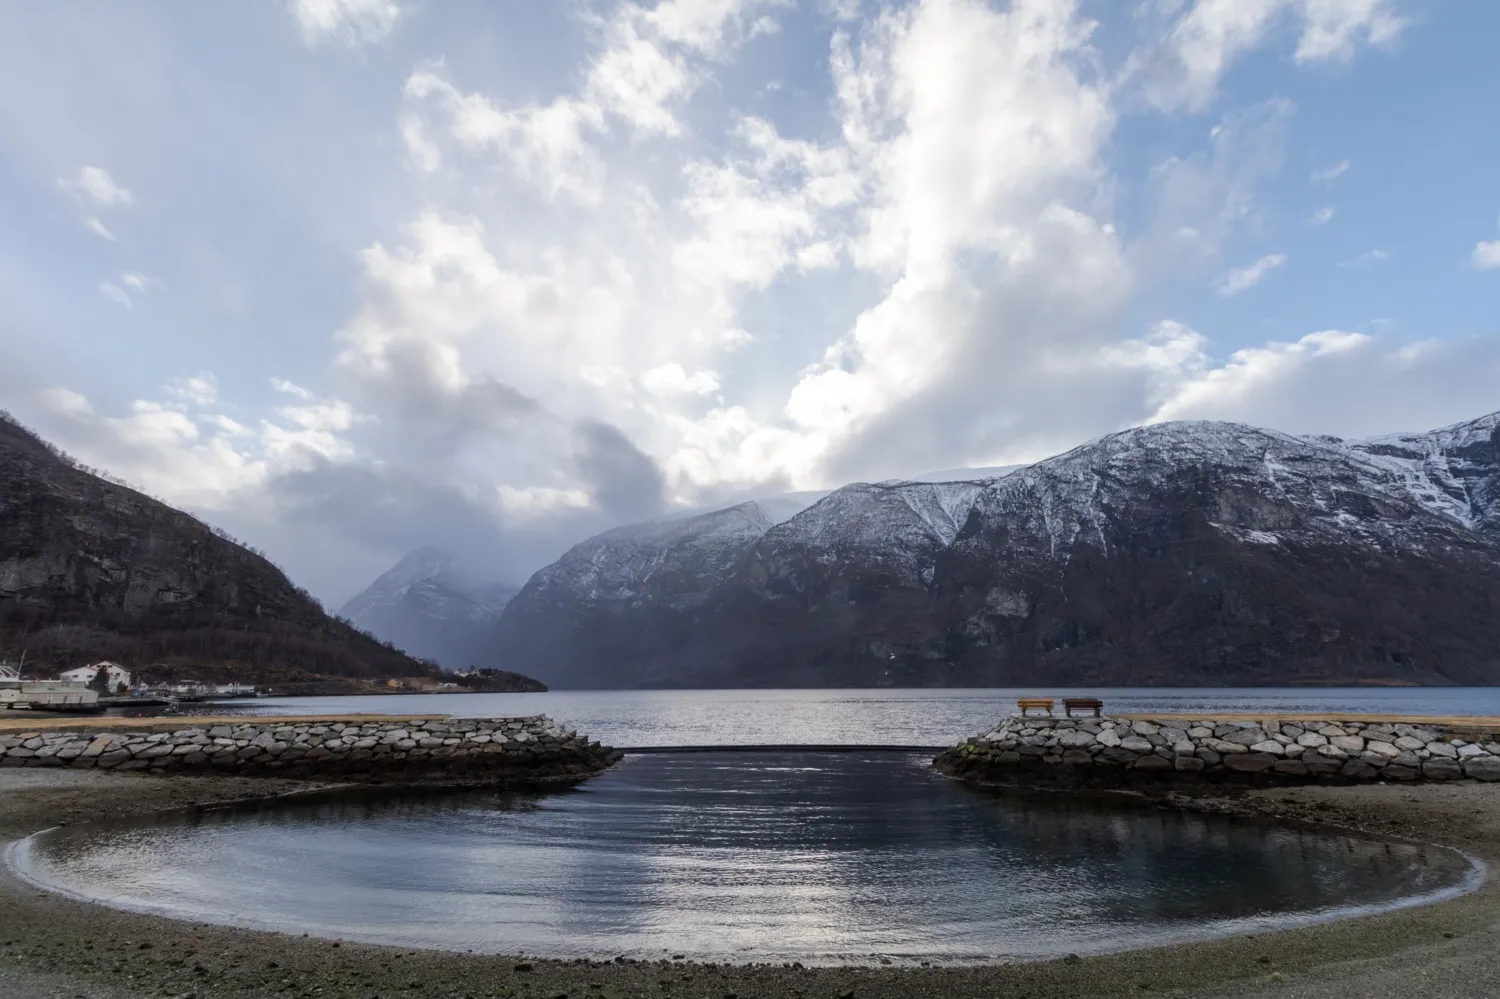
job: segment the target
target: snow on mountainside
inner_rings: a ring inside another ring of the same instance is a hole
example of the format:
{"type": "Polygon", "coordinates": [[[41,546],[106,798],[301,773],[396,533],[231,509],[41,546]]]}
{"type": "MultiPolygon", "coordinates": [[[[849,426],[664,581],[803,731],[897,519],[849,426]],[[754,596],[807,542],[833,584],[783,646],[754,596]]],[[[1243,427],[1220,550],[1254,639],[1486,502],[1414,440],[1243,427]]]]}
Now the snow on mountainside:
{"type": "Polygon", "coordinates": [[[414,550],[363,591],[345,604],[340,613],[362,627],[378,624],[381,616],[415,595],[420,598],[427,613],[446,619],[489,617],[498,613],[519,588],[508,584],[476,581],[457,567],[455,554],[440,548],[428,547],[414,550]]]}
{"type": "Polygon", "coordinates": [[[1402,487],[1424,506],[1474,529],[1500,533],[1500,412],[1423,434],[1396,434],[1346,442],[1346,446],[1369,456],[1373,462],[1401,480],[1402,487]]]}
{"type": "Polygon", "coordinates": [[[517,665],[568,685],[917,684],[1043,682],[1065,676],[1080,682],[1285,682],[1359,676],[1439,682],[1494,682],[1500,670],[1500,413],[1435,431],[1352,441],[1282,433],[1233,423],[1178,422],[1128,429],[1002,476],[970,482],[893,482],[844,486],[782,522],[755,503],[694,517],[620,529],[585,542],[536,575],[502,616],[499,631],[519,651],[517,665]]]}
{"type": "Polygon", "coordinates": [[[832,565],[852,557],[869,559],[908,574],[919,574],[935,552],[953,542],[984,486],[983,482],[925,483],[897,482],[874,484],[855,484],[843,487],[801,513],[770,529],[755,547],[756,558],[765,565],[799,553],[822,565],[832,565]]]}
{"type": "Polygon", "coordinates": [[[1002,477],[1027,466],[1023,465],[1004,465],[957,468],[925,473],[905,479],[890,480],[894,483],[904,482],[927,483],[941,483],[989,480],[1002,477]]]}
{"type": "Polygon", "coordinates": [[[1144,489],[1193,469],[1214,469],[1303,512],[1291,521],[1277,514],[1259,526],[1248,526],[1249,507],[1225,512],[1222,530],[1264,543],[1274,543],[1283,531],[1388,532],[1389,524],[1366,525],[1347,507],[1355,494],[1383,502],[1411,500],[1468,528],[1500,524],[1500,462],[1495,441],[1500,414],[1494,415],[1424,434],[1406,434],[1352,441],[1323,436],[1299,436],[1234,423],[1182,421],[1145,426],[1108,435],[1035,465],[963,470],[930,475],[996,472],[968,481],[895,480],[875,484],[855,483],[826,494],[802,493],[754,501],[706,514],[684,515],[615,529],[582,542],[535,577],[549,592],[561,587],[580,599],[634,599],[649,580],[672,569],[687,552],[714,549],[704,565],[716,568],[699,582],[710,583],[754,540],[758,552],[800,547],[827,564],[858,550],[895,562],[950,545],[976,506],[992,509],[1010,507],[1036,524],[1055,551],[1086,535],[1092,542],[1107,543],[1101,497],[1144,489]]]}
{"type": "Polygon", "coordinates": [[[434,660],[449,668],[460,669],[470,665],[492,666],[487,637],[489,629],[519,588],[503,583],[476,580],[459,568],[455,554],[439,548],[421,548],[410,553],[344,606],[340,613],[356,625],[414,655],[434,660]]]}
{"type": "Polygon", "coordinates": [[[748,502],[723,510],[684,518],[649,522],[610,530],[576,545],[555,562],[534,574],[522,592],[529,599],[550,599],[565,594],[576,599],[633,601],[656,596],[672,603],[692,604],[729,572],[746,547],[772,527],[774,521],[758,503],[748,502]],[[658,584],[663,578],[671,578],[671,593],[664,592],[658,584]]]}
{"type": "MultiPolygon", "coordinates": [[[[1115,532],[1115,512],[1156,493],[1181,486],[1185,479],[1200,478],[1213,489],[1202,493],[1210,523],[1223,532],[1258,543],[1274,544],[1286,537],[1321,537],[1394,543],[1407,536],[1404,525],[1417,510],[1408,510],[1404,516],[1369,516],[1373,512],[1396,514],[1401,505],[1432,509],[1409,489],[1409,480],[1362,451],[1331,438],[1303,437],[1232,423],[1182,421],[1140,427],[1107,436],[994,482],[975,506],[987,518],[1005,518],[1010,531],[1024,530],[1046,540],[1049,552],[1064,554],[1081,541],[1107,548],[1115,532]]],[[[1423,525],[1424,538],[1433,525],[1423,525]]]]}

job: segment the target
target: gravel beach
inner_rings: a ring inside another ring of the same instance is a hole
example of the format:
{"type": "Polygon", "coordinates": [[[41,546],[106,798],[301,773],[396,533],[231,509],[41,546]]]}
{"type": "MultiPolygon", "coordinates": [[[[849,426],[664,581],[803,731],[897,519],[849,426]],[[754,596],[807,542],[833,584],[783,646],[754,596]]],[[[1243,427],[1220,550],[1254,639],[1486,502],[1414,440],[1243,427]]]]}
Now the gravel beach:
{"type": "MultiPolygon", "coordinates": [[[[1042,999],[1098,996],[1285,997],[1485,999],[1500,993],[1500,887],[1488,880],[1478,891],[1440,904],[1282,931],[1067,960],[990,967],[818,968],[694,964],[689,962],[590,963],[410,950],[202,925],[119,911],[44,893],[0,870],[0,997],[158,997],[194,994],[202,999],[277,994],[325,997],[661,997],[797,997],[1042,999]]],[[[1415,786],[1382,785],[1261,790],[1183,802],[1187,807],[1324,824],[1458,847],[1492,865],[1500,862],[1500,785],[1462,783],[1415,786]]],[[[310,789],[306,782],[181,776],[160,777],[51,769],[0,769],[0,845],[49,826],[310,789]]]]}

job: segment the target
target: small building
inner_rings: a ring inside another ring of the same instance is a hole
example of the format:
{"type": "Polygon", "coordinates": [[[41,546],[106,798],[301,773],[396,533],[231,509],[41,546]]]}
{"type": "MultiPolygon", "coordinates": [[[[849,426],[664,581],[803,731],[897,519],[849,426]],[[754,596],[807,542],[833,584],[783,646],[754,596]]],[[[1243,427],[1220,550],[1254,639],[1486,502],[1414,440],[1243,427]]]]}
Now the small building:
{"type": "Polygon", "coordinates": [[[104,710],[100,707],[98,693],[77,682],[44,680],[32,681],[0,676],[0,709],[24,709],[48,711],[91,713],[104,710]]]}
{"type": "Polygon", "coordinates": [[[115,692],[122,684],[127,688],[131,686],[131,674],[116,662],[102,661],[97,663],[65,671],[58,675],[61,680],[78,683],[89,684],[94,682],[96,675],[100,669],[105,670],[108,678],[108,689],[115,692]]]}

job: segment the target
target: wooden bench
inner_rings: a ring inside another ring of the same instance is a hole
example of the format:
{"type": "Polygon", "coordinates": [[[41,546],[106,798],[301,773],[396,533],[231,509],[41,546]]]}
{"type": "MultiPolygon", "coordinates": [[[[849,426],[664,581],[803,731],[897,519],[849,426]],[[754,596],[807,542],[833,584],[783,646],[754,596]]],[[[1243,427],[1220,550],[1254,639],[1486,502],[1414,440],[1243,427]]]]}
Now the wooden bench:
{"type": "Polygon", "coordinates": [[[1049,698],[1021,698],[1017,701],[1022,717],[1026,716],[1028,711],[1033,709],[1044,710],[1051,717],[1054,706],[1054,700],[1049,698]]]}
{"type": "Polygon", "coordinates": [[[1091,710],[1094,717],[1102,717],[1102,700],[1094,698],[1065,698],[1063,702],[1066,716],[1072,717],[1074,710],[1087,711],[1091,710]]]}

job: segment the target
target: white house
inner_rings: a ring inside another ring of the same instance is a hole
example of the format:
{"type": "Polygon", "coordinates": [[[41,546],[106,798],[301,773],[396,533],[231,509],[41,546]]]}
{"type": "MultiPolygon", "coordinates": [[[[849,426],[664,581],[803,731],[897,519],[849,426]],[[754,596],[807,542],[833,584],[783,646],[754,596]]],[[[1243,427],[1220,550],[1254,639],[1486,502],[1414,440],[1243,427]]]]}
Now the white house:
{"type": "Polygon", "coordinates": [[[108,690],[115,691],[122,683],[128,688],[131,684],[131,674],[117,663],[106,661],[96,663],[60,673],[60,679],[87,684],[93,682],[99,669],[104,669],[108,678],[108,690]]]}

